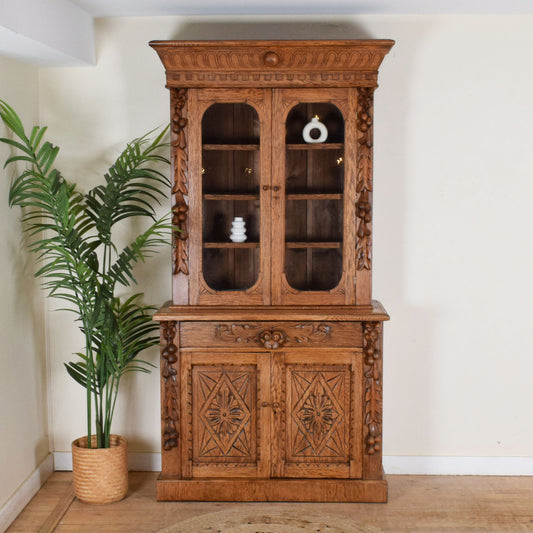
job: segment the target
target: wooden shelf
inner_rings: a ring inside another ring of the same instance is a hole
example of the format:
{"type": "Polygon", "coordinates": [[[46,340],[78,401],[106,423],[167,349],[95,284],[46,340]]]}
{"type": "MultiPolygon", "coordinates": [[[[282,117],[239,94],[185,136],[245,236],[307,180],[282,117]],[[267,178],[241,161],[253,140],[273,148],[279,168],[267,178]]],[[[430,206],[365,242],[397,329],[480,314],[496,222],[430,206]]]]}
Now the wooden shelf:
{"type": "Polygon", "coordinates": [[[259,242],[253,242],[247,241],[245,242],[204,242],[203,245],[204,248],[219,249],[243,249],[247,248],[250,249],[259,247],[259,242]]]}
{"type": "Polygon", "coordinates": [[[285,244],[287,248],[294,249],[307,249],[311,248],[316,249],[338,249],[342,247],[342,242],[286,242],[285,244]]]}
{"type": "Polygon", "coordinates": [[[342,193],[286,193],[286,200],[342,200],[342,193]]]}
{"type": "Polygon", "coordinates": [[[214,200],[221,201],[225,200],[234,201],[254,201],[259,200],[259,194],[241,194],[212,193],[208,194],[204,194],[203,197],[204,200],[214,200]]]}
{"type": "Polygon", "coordinates": [[[203,144],[202,147],[203,150],[211,150],[232,151],[255,151],[259,150],[260,146],[259,144],[203,144]]]}
{"type": "Polygon", "coordinates": [[[339,150],[344,148],[344,143],[293,143],[286,145],[287,150],[339,150]]]}

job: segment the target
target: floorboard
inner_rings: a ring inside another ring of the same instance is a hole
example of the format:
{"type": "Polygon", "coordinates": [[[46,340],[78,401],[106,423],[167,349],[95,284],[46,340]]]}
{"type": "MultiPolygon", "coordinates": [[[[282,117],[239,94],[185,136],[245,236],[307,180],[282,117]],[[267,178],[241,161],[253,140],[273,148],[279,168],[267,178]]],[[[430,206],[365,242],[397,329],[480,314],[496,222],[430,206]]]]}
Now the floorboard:
{"type": "MultiPolygon", "coordinates": [[[[392,476],[386,476],[389,483],[389,502],[385,504],[320,504],[283,504],[293,508],[298,505],[318,511],[333,513],[378,527],[387,532],[489,532],[502,533],[518,531],[533,531],[533,477],[449,476],[392,476]]],[[[206,513],[242,506],[251,507],[256,504],[202,502],[156,502],[155,497],[155,484],[158,472],[130,472],[130,487],[127,498],[115,504],[101,505],[83,504],[70,496],[72,473],[56,471],[8,529],[8,533],[23,532],[93,533],[99,531],[108,533],[129,532],[156,532],[179,521],[206,513]]]]}

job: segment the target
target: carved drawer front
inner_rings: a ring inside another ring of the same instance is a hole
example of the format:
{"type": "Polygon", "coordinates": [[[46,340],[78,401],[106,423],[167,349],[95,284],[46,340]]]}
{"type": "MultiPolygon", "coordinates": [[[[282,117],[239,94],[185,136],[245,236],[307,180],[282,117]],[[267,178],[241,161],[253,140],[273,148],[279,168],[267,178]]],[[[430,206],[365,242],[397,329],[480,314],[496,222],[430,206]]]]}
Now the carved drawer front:
{"type": "Polygon", "coordinates": [[[180,343],[182,347],[189,348],[229,347],[250,349],[254,347],[269,350],[275,350],[287,347],[319,347],[323,346],[357,348],[362,347],[362,330],[361,323],[354,322],[251,322],[184,322],[180,324],[180,343]]]}

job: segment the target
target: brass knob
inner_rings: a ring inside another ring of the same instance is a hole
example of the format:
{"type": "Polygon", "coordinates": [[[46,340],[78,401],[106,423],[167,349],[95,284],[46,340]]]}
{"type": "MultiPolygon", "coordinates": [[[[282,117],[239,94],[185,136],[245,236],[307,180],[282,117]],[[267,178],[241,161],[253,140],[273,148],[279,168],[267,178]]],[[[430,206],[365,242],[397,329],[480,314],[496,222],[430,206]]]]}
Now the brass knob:
{"type": "Polygon", "coordinates": [[[270,51],[264,54],[264,63],[268,66],[276,66],[279,62],[279,56],[274,52],[270,51]]]}

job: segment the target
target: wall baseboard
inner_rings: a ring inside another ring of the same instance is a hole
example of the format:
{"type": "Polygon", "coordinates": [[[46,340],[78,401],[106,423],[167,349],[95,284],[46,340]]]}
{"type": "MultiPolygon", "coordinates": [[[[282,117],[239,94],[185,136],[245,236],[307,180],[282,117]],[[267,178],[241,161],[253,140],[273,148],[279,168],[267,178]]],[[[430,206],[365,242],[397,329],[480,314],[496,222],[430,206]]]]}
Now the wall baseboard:
{"type": "MultiPolygon", "coordinates": [[[[387,474],[419,475],[533,475],[533,457],[454,457],[432,456],[383,456],[384,469],[387,474]]],[[[161,454],[156,452],[151,453],[133,452],[128,454],[129,471],[161,471],[161,454]]],[[[54,452],[55,470],[72,470],[71,452],[54,452]]]]}
{"type": "Polygon", "coordinates": [[[15,519],[38,491],[54,471],[54,458],[51,452],[46,458],[17,489],[0,509],[0,531],[5,531],[7,528],[15,519]]]}
{"type": "MultiPolygon", "coordinates": [[[[130,471],[161,471],[161,453],[157,452],[128,452],[128,467],[130,471]]],[[[56,471],[72,471],[72,452],[53,452],[55,468],[56,471]]]]}
{"type": "Polygon", "coordinates": [[[478,457],[432,456],[383,456],[384,471],[388,474],[421,475],[481,475],[508,476],[533,475],[533,457],[478,457]]]}

